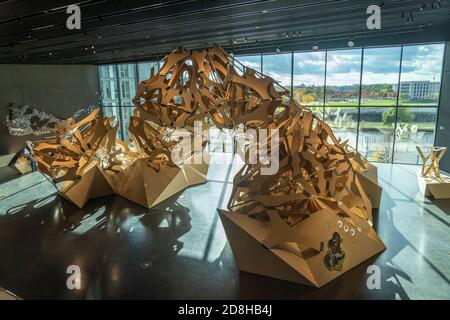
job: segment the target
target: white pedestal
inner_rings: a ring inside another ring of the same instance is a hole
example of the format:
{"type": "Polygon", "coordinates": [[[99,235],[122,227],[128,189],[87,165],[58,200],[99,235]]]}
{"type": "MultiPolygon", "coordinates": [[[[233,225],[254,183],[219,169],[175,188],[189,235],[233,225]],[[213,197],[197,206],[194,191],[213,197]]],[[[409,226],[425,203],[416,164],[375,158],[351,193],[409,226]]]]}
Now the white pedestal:
{"type": "Polygon", "coordinates": [[[450,175],[445,173],[441,171],[441,176],[437,177],[433,174],[429,174],[428,176],[424,177],[421,176],[421,169],[419,168],[416,169],[417,174],[419,187],[424,196],[432,196],[436,199],[450,199],[450,175]]]}

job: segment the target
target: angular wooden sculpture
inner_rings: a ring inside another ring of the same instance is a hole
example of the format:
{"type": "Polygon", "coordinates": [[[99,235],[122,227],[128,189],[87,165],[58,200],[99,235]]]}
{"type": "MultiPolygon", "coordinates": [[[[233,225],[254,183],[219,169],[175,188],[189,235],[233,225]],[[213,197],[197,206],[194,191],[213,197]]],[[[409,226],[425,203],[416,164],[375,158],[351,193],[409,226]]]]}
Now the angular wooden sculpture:
{"type": "Polygon", "coordinates": [[[435,146],[427,147],[415,146],[422,161],[422,169],[421,173],[423,177],[425,177],[433,173],[435,177],[440,177],[440,172],[439,163],[445,154],[447,149],[446,147],[441,147],[435,146]],[[424,150],[428,150],[428,155],[425,155],[424,150]]]}
{"type": "Polygon", "coordinates": [[[234,186],[228,207],[229,211],[218,210],[240,269],[246,271],[318,287],[322,286],[347,271],[385,249],[384,245],[372,227],[372,204],[363,187],[363,176],[354,167],[354,162],[359,163],[354,153],[348,153],[344,144],[335,138],[329,126],[309,111],[300,109],[293,115],[276,123],[280,138],[280,168],[277,174],[272,176],[261,174],[262,165],[244,165],[234,179],[234,186]]]}
{"type": "Polygon", "coordinates": [[[207,119],[219,128],[265,130],[271,134],[257,144],[259,150],[267,149],[270,160],[244,164],[233,180],[234,187],[226,210],[218,210],[236,259],[241,270],[319,287],[385,249],[384,245],[373,229],[372,208],[379,205],[381,190],[377,185],[376,168],[334,136],[330,127],[310,111],[293,102],[287,104],[282,102],[289,92],[277,84],[274,80],[246,67],[238,69],[240,64],[218,46],[200,51],[176,50],[167,56],[162,67],[156,75],[152,69],[150,79],[140,82],[134,102],[136,107],[128,128],[132,143],[116,141],[117,126],[111,126],[111,119],[103,118],[97,111],[78,123],[69,120],[65,125],[57,126],[54,137],[48,141],[37,144],[34,149],[41,169],[52,176],[55,182],[65,181],[60,193],[80,207],[91,197],[115,193],[147,207],[151,207],[190,185],[205,182],[208,165],[202,159],[204,152],[182,152],[181,161],[175,162],[172,156],[179,140],[173,136],[173,129],[183,128],[189,138],[196,138],[195,122],[207,119]],[[275,174],[265,175],[262,170],[271,165],[275,160],[280,168],[275,174]],[[279,153],[276,161],[272,156],[279,153]]]}
{"type": "Polygon", "coordinates": [[[439,163],[445,154],[447,149],[446,147],[430,146],[432,147],[424,147],[416,146],[419,155],[422,161],[422,166],[418,173],[418,182],[420,190],[423,192],[424,196],[432,196],[436,199],[446,199],[450,198],[450,177],[448,174],[440,172],[439,163]]]}
{"type": "Polygon", "coordinates": [[[129,144],[116,139],[118,124],[111,126],[112,118],[104,118],[98,108],[90,115],[76,124],[70,119],[65,123],[58,124],[54,130],[54,137],[34,144],[34,156],[42,173],[49,174],[55,183],[62,183],[59,187],[59,193],[65,198],[80,208],[84,206],[89,199],[108,195],[117,194],[148,208],[157,204],[190,185],[206,182],[207,165],[201,164],[184,164],[176,165],[170,161],[170,150],[173,145],[162,140],[162,128],[154,128],[137,116],[131,118],[130,131],[133,142],[129,144]]]}

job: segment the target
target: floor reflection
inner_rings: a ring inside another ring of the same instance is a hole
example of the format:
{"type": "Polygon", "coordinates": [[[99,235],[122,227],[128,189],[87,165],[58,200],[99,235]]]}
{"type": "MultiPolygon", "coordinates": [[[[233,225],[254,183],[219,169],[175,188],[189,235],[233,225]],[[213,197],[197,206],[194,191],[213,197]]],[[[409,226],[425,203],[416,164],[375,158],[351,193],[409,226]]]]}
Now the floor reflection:
{"type": "Polygon", "coordinates": [[[211,164],[208,183],[190,188],[174,196],[152,209],[146,209],[118,196],[93,199],[81,210],[53,193],[44,180],[29,177],[0,188],[7,193],[0,201],[0,285],[26,299],[74,299],[126,298],[147,299],[223,299],[234,298],[257,299],[325,299],[401,299],[446,298],[450,295],[448,280],[450,268],[450,235],[448,231],[450,201],[425,199],[416,192],[414,167],[404,166],[379,165],[380,179],[384,189],[381,208],[375,214],[375,226],[388,248],[385,252],[367,261],[320,289],[312,288],[238,271],[216,211],[217,207],[225,208],[232,186],[233,167],[229,155],[219,155],[228,162],[211,164]],[[82,290],[69,290],[66,285],[67,269],[71,265],[78,265],[82,272],[82,290]],[[379,266],[381,273],[381,290],[369,290],[366,284],[368,278],[367,269],[370,265],[379,266]]]}

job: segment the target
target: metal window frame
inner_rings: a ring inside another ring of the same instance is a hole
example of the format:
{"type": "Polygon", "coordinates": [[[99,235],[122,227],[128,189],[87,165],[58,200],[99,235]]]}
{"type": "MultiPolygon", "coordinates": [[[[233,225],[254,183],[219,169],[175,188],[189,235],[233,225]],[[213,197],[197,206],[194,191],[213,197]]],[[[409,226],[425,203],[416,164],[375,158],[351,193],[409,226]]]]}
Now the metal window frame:
{"type": "MultiPolygon", "coordinates": [[[[322,118],[325,118],[325,109],[333,106],[327,105],[326,101],[328,66],[328,52],[361,49],[359,95],[357,105],[341,105],[338,107],[354,107],[358,109],[356,135],[356,149],[359,149],[359,141],[361,112],[361,108],[395,108],[394,136],[392,146],[392,157],[390,163],[401,164],[406,163],[394,162],[395,157],[396,137],[395,131],[398,125],[398,110],[401,108],[415,108],[420,109],[431,108],[437,111],[433,140],[433,145],[435,142],[438,128],[439,116],[439,112],[441,104],[442,91],[443,67],[445,63],[446,49],[445,42],[433,42],[429,43],[406,44],[398,45],[376,46],[367,46],[352,48],[344,48],[319,50],[325,52],[323,89],[322,104],[322,118]],[[415,105],[408,106],[400,105],[400,90],[403,60],[403,55],[404,47],[427,45],[432,45],[437,44],[444,45],[441,67],[440,78],[439,98],[436,105],[429,105],[425,106],[415,105]],[[367,106],[361,105],[362,83],[364,68],[364,54],[366,49],[383,48],[389,48],[391,47],[401,47],[400,55],[397,88],[397,95],[395,105],[383,105],[385,104],[367,106]]],[[[133,108],[133,106],[123,106],[122,101],[119,74],[118,66],[125,63],[118,64],[102,64],[98,65],[99,68],[103,66],[115,66],[119,106],[111,106],[103,105],[101,81],[101,73],[98,69],[98,77],[100,102],[101,108],[117,108],[121,123],[123,123],[123,108],[133,108]]],[[[315,52],[315,50],[302,50],[300,51],[293,51],[283,52],[283,54],[291,54],[291,68],[290,101],[294,99],[293,95],[294,87],[294,71],[295,53],[302,53],[315,52]]],[[[134,64],[135,72],[135,82],[139,84],[139,72],[138,63],[153,62],[155,61],[144,60],[125,64],[134,64]]],[[[256,53],[254,54],[246,54],[241,56],[260,56],[261,73],[264,73],[264,55],[269,55],[271,54],[256,53]]],[[[121,125],[121,138],[125,136],[123,127],[121,125]]],[[[159,71],[161,61],[156,61],[159,71]]],[[[221,149],[225,150],[224,142],[221,149]]]]}

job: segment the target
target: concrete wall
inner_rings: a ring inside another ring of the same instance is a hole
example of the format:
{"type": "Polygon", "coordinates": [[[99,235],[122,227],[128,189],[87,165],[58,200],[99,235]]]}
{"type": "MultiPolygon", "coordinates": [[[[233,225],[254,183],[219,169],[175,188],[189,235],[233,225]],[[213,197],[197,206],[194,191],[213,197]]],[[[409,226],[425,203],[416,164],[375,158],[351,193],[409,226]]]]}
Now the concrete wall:
{"type": "Polygon", "coordinates": [[[31,140],[36,137],[13,137],[8,134],[5,124],[5,120],[8,113],[8,107],[11,102],[20,105],[26,104],[63,118],[67,117],[76,111],[86,106],[99,104],[99,95],[97,66],[89,65],[0,65],[0,155],[16,152],[24,147],[24,141],[31,140]]]}
{"type": "Polygon", "coordinates": [[[447,152],[444,157],[441,161],[441,169],[450,172],[450,42],[446,42],[446,50],[443,71],[439,113],[438,116],[438,123],[437,128],[435,145],[440,146],[444,146],[448,147],[447,152]]]}

